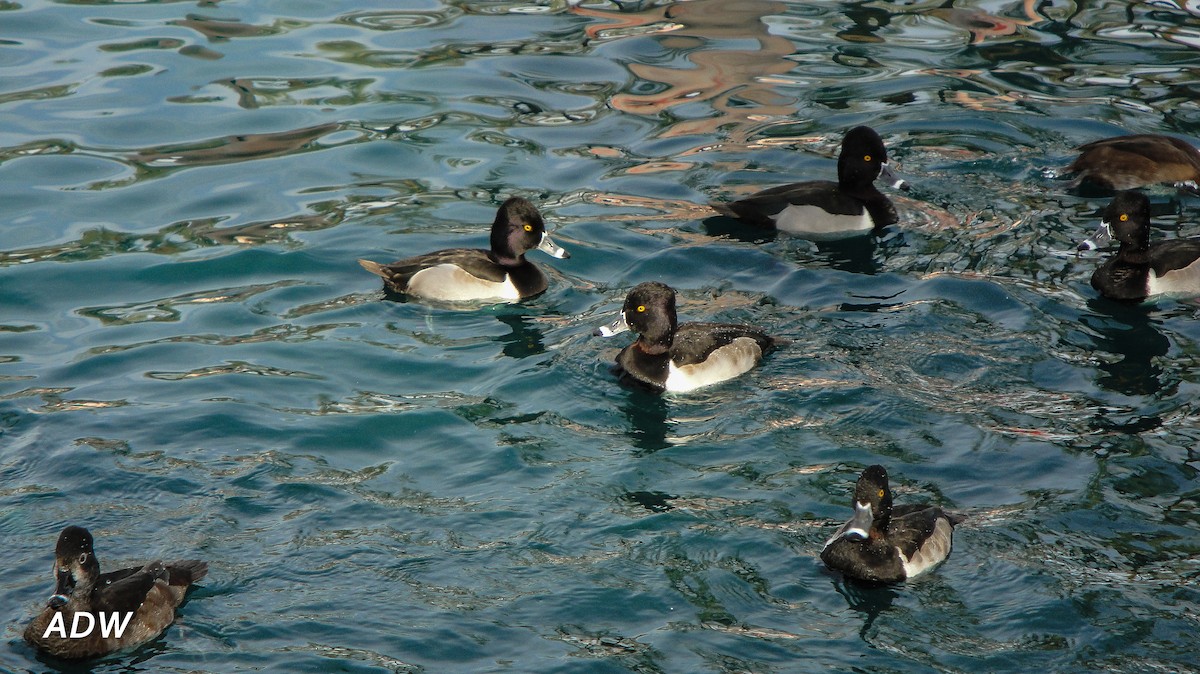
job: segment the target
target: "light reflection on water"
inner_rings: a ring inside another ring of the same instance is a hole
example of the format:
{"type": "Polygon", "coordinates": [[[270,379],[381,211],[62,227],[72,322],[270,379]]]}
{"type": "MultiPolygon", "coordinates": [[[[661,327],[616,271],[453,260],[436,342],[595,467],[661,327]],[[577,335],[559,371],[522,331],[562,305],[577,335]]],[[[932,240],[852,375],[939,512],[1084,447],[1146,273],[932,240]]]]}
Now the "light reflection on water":
{"type": "MultiPolygon", "coordinates": [[[[6,540],[7,671],[57,670],[18,641],[21,627],[45,596],[52,539],[66,522],[89,525],[105,565],[180,554],[208,558],[213,570],[163,639],[93,670],[632,671],[1138,671],[1194,667],[1197,531],[1196,303],[1124,308],[1095,297],[1087,282],[1096,259],[1063,253],[1094,225],[1106,196],[1069,192],[1057,175],[1078,143],[1126,131],[1198,136],[1194,60],[1200,13],[1187,3],[957,2],[437,2],[402,8],[342,3],[0,2],[0,201],[9,224],[0,233],[0,529],[6,540]],[[687,397],[619,388],[609,367],[621,344],[589,338],[635,283],[655,278],[679,288],[681,319],[755,322],[790,341],[744,378],[687,397]],[[354,260],[482,244],[496,204],[515,193],[536,201],[571,260],[536,259],[552,281],[548,293],[521,305],[461,311],[388,301],[354,260]],[[902,222],[877,238],[814,243],[739,229],[703,205],[792,180],[833,177],[841,135],[855,123],[876,126],[913,191],[896,197],[902,222]],[[856,473],[869,463],[887,464],[899,501],[931,500],[968,514],[949,561],[931,576],[894,589],[855,588],[822,570],[814,555],[846,508],[856,473]]],[[[1154,189],[1157,236],[1191,235],[1195,196],[1154,189]]]]}

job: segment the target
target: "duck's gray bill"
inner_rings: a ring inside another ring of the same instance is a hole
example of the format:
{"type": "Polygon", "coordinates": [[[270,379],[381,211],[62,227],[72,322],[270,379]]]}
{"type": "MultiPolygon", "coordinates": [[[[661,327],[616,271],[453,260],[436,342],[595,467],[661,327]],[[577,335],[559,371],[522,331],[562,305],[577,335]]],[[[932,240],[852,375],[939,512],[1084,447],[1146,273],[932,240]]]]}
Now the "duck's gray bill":
{"type": "Polygon", "coordinates": [[[617,319],[612,322],[612,323],[600,326],[593,331],[593,336],[610,337],[630,329],[625,317],[623,310],[617,319]]]}
{"type": "Polygon", "coordinates": [[[544,232],[537,248],[542,251],[545,252],[553,257],[561,259],[566,259],[571,256],[566,250],[559,246],[544,232]]]}
{"type": "Polygon", "coordinates": [[[869,537],[869,533],[873,520],[873,514],[870,504],[855,502],[855,513],[848,526],[843,533],[843,537],[851,538],[866,539],[869,537]]]}
{"type": "Polygon", "coordinates": [[[884,162],[881,166],[880,176],[888,185],[894,189],[907,190],[911,189],[908,183],[894,173],[888,163],[884,162]]]}
{"type": "Polygon", "coordinates": [[[1100,225],[1090,237],[1082,242],[1077,246],[1077,251],[1082,251],[1095,250],[1106,246],[1112,241],[1112,233],[1110,225],[1106,222],[1102,221],[1100,225]]]}

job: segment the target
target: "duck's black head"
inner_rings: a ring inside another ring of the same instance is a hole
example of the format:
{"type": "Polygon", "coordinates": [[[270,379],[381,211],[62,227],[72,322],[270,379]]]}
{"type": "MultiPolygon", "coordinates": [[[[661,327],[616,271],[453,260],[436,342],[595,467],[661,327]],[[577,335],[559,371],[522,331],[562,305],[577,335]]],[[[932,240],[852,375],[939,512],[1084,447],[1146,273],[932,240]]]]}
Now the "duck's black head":
{"type": "Polygon", "coordinates": [[[76,526],[68,526],[61,532],[56,545],[55,558],[56,596],[68,597],[77,585],[86,581],[89,585],[99,574],[99,565],[93,550],[93,538],[86,528],[76,526]]]}
{"type": "Polygon", "coordinates": [[[526,251],[537,248],[557,258],[566,258],[570,255],[550,239],[546,233],[544,220],[535,206],[529,201],[521,197],[511,197],[500,206],[491,228],[490,243],[492,252],[501,263],[515,264],[519,262],[526,251]]]}
{"type": "Polygon", "coordinates": [[[654,345],[662,344],[669,345],[677,327],[676,296],[674,289],[660,282],[646,282],[634,287],[627,295],[622,311],[626,321],[632,330],[641,335],[644,341],[654,345]]]}
{"type": "Polygon", "coordinates": [[[886,469],[879,465],[871,465],[864,470],[858,479],[855,490],[855,503],[869,506],[875,522],[880,525],[885,526],[892,509],[892,495],[890,491],[886,469]]]}
{"type": "Polygon", "coordinates": [[[1149,248],[1150,224],[1150,204],[1148,198],[1140,192],[1131,190],[1117,193],[1102,215],[1102,224],[1123,247],[1128,246],[1137,251],[1149,248]]]}
{"type": "MultiPolygon", "coordinates": [[[[845,187],[863,187],[873,182],[887,166],[887,153],[883,141],[874,130],[866,126],[857,126],[848,131],[843,141],[838,162],[838,170],[839,184],[845,187]]],[[[903,182],[894,178],[889,171],[887,176],[895,182],[896,187],[907,187],[903,182]]]]}

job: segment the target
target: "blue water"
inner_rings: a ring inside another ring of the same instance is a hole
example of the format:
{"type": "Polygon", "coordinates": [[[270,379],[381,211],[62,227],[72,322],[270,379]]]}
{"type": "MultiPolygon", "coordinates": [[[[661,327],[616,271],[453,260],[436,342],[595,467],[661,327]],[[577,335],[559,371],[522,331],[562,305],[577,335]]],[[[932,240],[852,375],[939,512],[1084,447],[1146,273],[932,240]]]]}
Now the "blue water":
{"type": "MultiPolygon", "coordinates": [[[[1162,132],[1200,139],[1200,9],[1171,2],[789,2],[715,0],[573,7],[524,1],[326,2],[134,2],[14,0],[0,3],[0,549],[4,672],[1141,672],[1196,671],[1200,642],[1199,307],[1193,300],[1127,308],[1098,299],[1087,283],[1097,259],[1069,253],[1096,224],[1105,196],[1072,194],[1055,175],[1079,143],[1125,132],[1162,132]],[[19,636],[52,591],[53,540],[67,523],[89,526],[106,568],[158,557],[203,557],[212,569],[164,635],[147,646],[79,667],[40,658],[19,636]],[[895,196],[902,220],[878,238],[826,243],[723,234],[702,204],[792,180],[833,176],[841,134],[856,123],[878,128],[911,192],[895,196]],[[628,288],[648,279],[678,287],[682,319],[753,322],[791,341],[745,377],[690,395],[660,397],[618,386],[608,366],[629,337],[591,338],[592,328],[613,318],[628,288]],[[551,279],[550,291],[528,303],[464,311],[387,301],[356,258],[384,261],[442,247],[483,245],[495,207],[510,194],[533,199],[570,260],[530,253],[551,279]],[[967,515],[949,561],[932,574],[890,589],[848,587],[815,559],[824,539],[847,515],[854,478],[872,462],[888,467],[899,502],[930,500],[967,515]]],[[[1156,237],[1196,234],[1197,197],[1155,190],[1156,237]]]]}

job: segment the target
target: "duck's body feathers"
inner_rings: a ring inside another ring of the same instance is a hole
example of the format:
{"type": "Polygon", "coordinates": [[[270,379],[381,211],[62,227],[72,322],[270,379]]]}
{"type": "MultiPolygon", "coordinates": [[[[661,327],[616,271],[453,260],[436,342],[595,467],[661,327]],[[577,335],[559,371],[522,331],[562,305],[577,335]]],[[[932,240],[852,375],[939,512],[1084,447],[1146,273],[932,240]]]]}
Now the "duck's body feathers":
{"type": "Polygon", "coordinates": [[[384,279],[388,291],[442,301],[465,301],[495,299],[515,301],[542,293],[548,288],[545,276],[535,265],[523,259],[510,266],[500,264],[490,251],[482,249],[447,249],[405,259],[389,264],[381,264],[366,260],[358,260],[363,267],[384,279]]]}
{"type": "Polygon", "coordinates": [[[907,188],[904,181],[895,178],[887,164],[886,148],[877,133],[868,127],[860,126],[850,130],[843,141],[838,163],[838,181],[816,180],[787,184],[762,190],[747,197],[726,203],[710,202],[710,206],[719,213],[755,225],[815,239],[841,238],[873,231],[898,221],[898,215],[892,202],[875,187],[874,181],[883,174],[898,187],[907,188]]]}
{"type": "Polygon", "coordinates": [[[1200,238],[1178,239],[1149,243],[1150,231],[1149,200],[1137,191],[1124,191],[1118,193],[1105,211],[1101,226],[1094,238],[1115,238],[1119,244],[1118,251],[1095,270],[1091,278],[1092,287],[1109,299],[1135,302],[1158,296],[1189,297],[1200,296],[1200,238]]]}
{"type": "Polygon", "coordinates": [[[366,270],[382,278],[387,292],[432,300],[453,302],[486,300],[514,302],[540,294],[547,289],[547,279],[537,267],[525,259],[526,251],[539,249],[556,258],[566,258],[570,255],[551,240],[545,231],[545,224],[539,212],[528,200],[513,196],[500,206],[490,229],[490,249],[457,248],[441,250],[410,257],[386,265],[361,258],[358,263],[366,270]]]}
{"type": "Polygon", "coordinates": [[[873,531],[864,539],[844,536],[851,523],[847,522],[829,539],[821,553],[821,559],[829,567],[857,580],[876,583],[897,583],[924,573],[945,561],[951,550],[953,525],[963,520],[961,516],[951,514],[936,506],[917,505],[913,506],[898,506],[893,509],[892,521],[886,533],[873,531]]]}
{"type": "Polygon", "coordinates": [[[678,367],[689,367],[707,361],[716,350],[733,345],[740,340],[751,341],[760,351],[768,351],[773,345],[775,340],[760,330],[744,325],[706,322],[693,322],[680,325],[677,329],[670,348],[671,361],[678,367]]]}
{"type": "Polygon", "coordinates": [[[23,634],[25,640],[43,652],[64,659],[80,659],[97,657],[114,651],[138,646],[156,637],[174,621],[176,607],[180,605],[191,585],[207,574],[207,563],[197,560],[184,560],[164,564],[160,561],[101,574],[93,553],[91,536],[82,527],[67,527],[60,536],[55,567],[57,582],[55,593],[43,609],[29,624],[23,634]],[[70,637],[78,613],[88,613],[92,621],[80,620],[80,628],[93,627],[86,636],[70,637]],[[103,626],[107,619],[110,627],[124,627],[119,636],[112,629],[106,634],[103,626]]]}
{"type": "Polygon", "coordinates": [[[685,392],[732,378],[753,368],[774,344],[773,338],[758,330],[741,325],[714,323],[684,323],[678,327],[669,348],[664,351],[650,349],[640,340],[626,347],[617,357],[617,362],[624,374],[652,387],[675,392],[685,392]]]}
{"type": "Polygon", "coordinates": [[[622,378],[642,384],[658,391],[689,391],[734,377],[753,368],[767,351],[777,344],[777,340],[757,328],[727,323],[678,323],[675,304],[675,291],[661,282],[646,282],[638,285],[628,293],[621,314],[615,322],[597,329],[595,335],[610,336],[632,328],[639,337],[619,353],[616,359],[622,378]]]}
{"type": "Polygon", "coordinates": [[[937,506],[926,504],[893,505],[886,470],[876,464],[864,470],[855,487],[855,516],[839,527],[826,542],[820,556],[825,565],[851,579],[873,583],[897,583],[927,572],[944,561],[951,552],[953,527],[964,519],[961,515],[949,513],[937,506]]]}
{"type": "Polygon", "coordinates": [[[867,232],[897,222],[898,216],[890,200],[870,184],[854,191],[843,188],[831,181],[811,181],[780,186],[759,192],[743,199],[728,203],[711,202],[711,206],[720,213],[741,219],[755,225],[774,228],[780,231],[817,238],[859,232],[867,232]]]}
{"type": "Polygon", "coordinates": [[[1080,154],[1067,169],[1076,175],[1076,185],[1086,180],[1107,189],[1125,190],[1157,183],[1181,184],[1200,179],[1200,151],[1186,141],[1173,137],[1155,134],[1137,134],[1098,140],[1079,146],[1080,154]]]}

